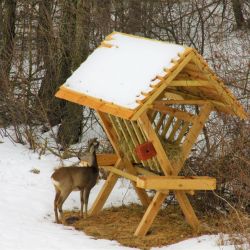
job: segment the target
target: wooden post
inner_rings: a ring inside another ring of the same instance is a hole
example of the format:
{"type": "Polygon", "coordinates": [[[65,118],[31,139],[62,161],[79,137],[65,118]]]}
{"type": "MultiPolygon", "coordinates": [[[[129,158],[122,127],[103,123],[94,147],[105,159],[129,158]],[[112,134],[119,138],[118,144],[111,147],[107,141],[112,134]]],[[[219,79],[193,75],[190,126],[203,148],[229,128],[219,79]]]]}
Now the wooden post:
{"type": "MultiPolygon", "coordinates": [[[[100,118],[104,129],[112,145],[116,152],[116,153],[121,161],[121,162],[114,167],[120,167],[120,165],[128,171],[126,172],[133,174],[137,174],[137,172],[134,168],[132,164],[127,157],[122,151],[120,147],[119,146],[119,141],[117,135],[107,114],[100,112],[98,112],[100,118]]],[[[98,204],[98,199],[100,200],[100,204],[102,204],[102,200],[105,202],[108,196],[112,190],[115,183],[118,177],[117,174],[114,178],[112,173],[111,172],[109,176],[110,178],[109,183],[108,180],[106,181],[102,191],[100,192],[103,193],[97,196],[96,203],[98,204]],[[102,199],[102,194],[104,196],[102,199]],[[107,190],[109,191],[104,191],[107,190]]],[[[148,206],[150,200],[145,190],[140,188],[136,187],[136,184],[132,182],[132,183],[139,198],[141,202],[144,206],[148,206]]],[[[99,206],[98,208],[102,205],[97,205],[99,206]]],[[[97,211],[98,211],[98,209],[94,209],[97,211]]]]}
{"type": "MultiPolygon", "coordinates": [[[[119,177],[119,176],[113,173],[110,173],[104,185],[96,198],[94,203],[91,208],[89,212],[90,215],[94,215],[98,214],[103,207],[107,199],[111,192],[119,177]]],[[[122,167],[122,162],[120,158],[115,165],[115,168],[119,168],[118,169],[122,167]]]]}
{"type": "Polygon", "coordinates": [[[158,192],[157,192],[149,206],[144,215],[134,234],[136,236],[145,236],[153,222],[161,206],[161,205],[165,199],[167,194],[166,193],[158,192]]]}
{"type": "Polygon", "coordinates": [[[138,120],[139,123],[147,137],[152,143],[154,147],[157,152],[157,154],[156,156],[160,164],[161,169],[162,169],[166,176],[167,175],[171,175],[171,174],[173,171],[171,164],[161,143],[161,142],[156,133],[152,127],[152,125],[146,113],[146,112],[142,114],[138,120]]]}

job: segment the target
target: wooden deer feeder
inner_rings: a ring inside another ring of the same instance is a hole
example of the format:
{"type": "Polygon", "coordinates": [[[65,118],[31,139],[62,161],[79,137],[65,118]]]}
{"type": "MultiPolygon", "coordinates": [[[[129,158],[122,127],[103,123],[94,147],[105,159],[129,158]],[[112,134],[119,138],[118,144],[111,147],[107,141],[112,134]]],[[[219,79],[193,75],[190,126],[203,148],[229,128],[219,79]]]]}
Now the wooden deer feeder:
{"type": "Polygon", "coordinates": [[[57,97],[95,109],[98,114],[104,129],[115,151],[115,156],[99,155],[98,162],[111,172],[89,212],[93,215],[97,214],[102,208],[120,175],[131,180],[141,202],[147,209],[135,232],[135,236],[145,236],[169,191],[173,191],[187,221],[194,229],[198,230],[199,222],[186,194],[193,194],[195,190],[214,190],[216,186],[216,179],[204,176],[178,176],[211,111],[216,111],[238,116],[244,120],[247,115],[242,107],[220,79],[215,75],[195,49],[182,46],[115,32],[112,32],[60,88],[56,95],[57,97]],[[156,195],[150,200],[145,189],[156,189],[156,195]],[[195,107],[196,112],[192,113],[195,107]]]}

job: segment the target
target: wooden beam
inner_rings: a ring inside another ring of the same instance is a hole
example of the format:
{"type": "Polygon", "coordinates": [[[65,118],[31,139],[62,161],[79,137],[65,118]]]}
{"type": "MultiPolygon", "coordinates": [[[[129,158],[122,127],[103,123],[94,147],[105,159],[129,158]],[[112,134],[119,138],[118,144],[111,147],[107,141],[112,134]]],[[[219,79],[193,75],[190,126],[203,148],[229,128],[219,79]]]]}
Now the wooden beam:
{"type": "Polygon", "coordinates": [[[193,228],[194,232],[198,232],[199,230],[199,226],[200,224],[198,219],[189,201],[185,192],[183,191],[175,191],[175,196],[178,201],[181,208],[189,225],[193,228]]]}
{"type": "Polygon", "coordinates": [[[99,166],[108,166],[115,165],[116,161],[117,163],[118,158],[116,154],[97,154],[97,162],[99,166]]]}
{"type": "Polygon", "coordinates": [[[137,182],[137,187],[144,188],[144,189],[165,190],[215,190],[216,188],[216,180],[217,179],[204,176],[192,176],[188,177],[180,176],[141,176],[143,177],[138,177],[137,182]]]}
{"type": "Polygon", "coordinates": [[[151,108],[154,110],[156,110],[166,114],[170,114],[178,118],[179,119],[190,122],[192,122],[194,121],[196,116],[186,112],[164,105],[164,101],[158,101],[154,103],[151,108]]]}
{"type": "Polygon", "coordinates": [[[209,104],[205,104],[201,109],[199,114],[196,118],[184,141],[182,147],[182,149],[179,161],[175,164],[175,171],[177,171],[176,174],[178,174],[181,169],[191,150],[198,136],[202,130],[205,123],[208,118],[210,113],[212,109],[212,106],[209,104]]]}
{"type": "MultiPolygon", "coordinates": [[[[115,185],[118,179],[118,177],[116,174],[112,173],[110,173],[101,190],[98,194],[89,212],[90,215],[94,215],[98,214],[103,207],[107,199],[115,185]]],[[[122,168],[122,162],[120,158],[115,165],[115,168],[120,169],[118,168],[122,168]]]]}
{"type": "Polygon", "coordinates": [[[137,120],[145,110],[147,110],[151,104],[155,99],[161,95],[164,90],[168,85],[178,74],[184,67],[192,58],[194,55],[192,51],[194,50],[192,49],[187,49],[185,53],[182,55],[180,59],[176,65],[176,68],[167,76],[166,80],[161,81],[160,83],[151,96],[146,99],[143,104],[143,105],[138,108],[137,107],[135,114],[130,118],[133,120],[137,120]]]}
{"type": "Polygon", "coordinates": [[[158,192],[157,192],[150,204],[145,213],[141,221],[136,230],[134,235],[137,236],[145,236],[153,222],[162,204],[165,199],[167,194],[166,193],[158,192]]]}
{"type": "MultiPolygon", "coordinates": [[[[103,166],[102,168],[107,171],[109,171],[117,175],[128,179],[135,182],[137,181],[137,176],[135,175],[130,174],[126,172],[111,166],[103,166]]],[[[140,188],[142,187],[137,186],[140,188]]]]}
{"type": "Polygon", "coordinates": [[[156,133],[152,127],[152,125],[146,113],[143,113],[138,120],[138,122],[142,128],[149,141],[151,141],[157,153],[156,156],[161,168],[163,171],[165,175],[171,175],[171,174],[173,171],[171,164],[161,143],[161,142],[156,133]]]}
{"type": "MultiPolygon", "coordinates": [[[[123,159],[122,160],[121,164],[127,169],[129,173],[134,174],[136,174],[136,170],[133,169],[133,166],[127,158],[126,154],[124,153],[120,147],[120,145],[117,132],[116,132],[110,119],[108,115],[104,113],[100,112],[98,112],[101,122],[106,133],[115,151],[119,158],[119,159],[123,159]]],[[[133,185],[136,191],[141,202],[146,207],[149,203],[149,199],[147,194],[146,191],[136,187],[135,182],[133,185]]],[[[105,191],[104,193],[104,198],[106,202],[106,200],[105,191]]],[[[112,174],[110,174],[113,178],[114,178],[112,174]]],[[[100,200],[102,198],[98,196],[100,200]]],[[[109,194],[110,193],[108,193],[107,198],[109,194]]],[[[107,189],[109,188],[108,186],[107,189]]]]}
{"type": "Polygon", "coordinates": [[[175,80],[171,81],[168,85],[169,86],[175,86],[182,87],[180,86],[189,87],[198,87],[200,86],[211,87],[212,84],[209,81],[205,80],[198,80],[200,81],[196,80],[175,80]]]}
{"type": "Polygon", "coordinates": [[[214,88],[217,90],[218,94],[221,98],[225,100],[225,103],[229,104],[231,107],[231,112],[238,116],[242,119],[249,119],[248,114],[247,114],[242,106],[228,88],[224,85],[223,81],[220,80],[209,67],[207,63],[198,53],[199,52],[194,51],[195,55],[193,58],[193,60],[199,69],[206,74],[206,78],[214,84],[214,88]]]}
{"type": "Polygon", "coordinates": [[[82,105],[87,106],[96,110],[112,114],[113,115],[127,119],[128,119],[134,114],[134,110],[126,108],[123,107],[110,102],[104,101],[104,100],[93,97],[87,95],[70,89],[62,85],[55,95],[58,99],[59,98],[66,100],[82,105]]]}

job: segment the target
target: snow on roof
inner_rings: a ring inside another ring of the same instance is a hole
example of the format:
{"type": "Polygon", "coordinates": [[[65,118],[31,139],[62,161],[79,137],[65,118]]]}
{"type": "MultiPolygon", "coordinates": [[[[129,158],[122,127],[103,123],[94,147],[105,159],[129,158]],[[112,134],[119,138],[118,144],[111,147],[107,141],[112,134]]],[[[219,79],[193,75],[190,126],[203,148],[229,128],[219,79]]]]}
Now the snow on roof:
{"type": "Polygon", "coordinates": [[[134,109],[140,105],[135,101],[146,98],[140,92],[146,93],[152,90],[151,86],[158,83],[160,80],[156,79],[156,76],[164,76],[168,73],[163,69],[169,69],[175,65],[170,61],[174,60],[178,60],[180,56],[186,49],[184,46],[138,37],[116,32],[114,32],[107,37],[105,43],[96,49],[67,80],[64,86],[74,91],[109,102],[127,108],[134,109]]]}

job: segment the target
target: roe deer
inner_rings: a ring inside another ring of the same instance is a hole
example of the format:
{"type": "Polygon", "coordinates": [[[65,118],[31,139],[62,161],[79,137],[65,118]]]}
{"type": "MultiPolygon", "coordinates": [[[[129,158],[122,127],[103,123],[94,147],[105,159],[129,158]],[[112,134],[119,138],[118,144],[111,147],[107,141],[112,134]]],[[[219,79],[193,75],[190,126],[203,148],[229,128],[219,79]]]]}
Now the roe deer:
{"type": "Polygon", "coordinates": [[[54,203],[54,210],[56,222],[59,223],[58,212],[59,209],[61,220],[63,220],[63,215],[62,206],[65,201],[69,195],[73,191],[80,191],[81,206],[80,217],[83,217],[83,204],[85,204],[85,219],[87,216],[87,210],[88,202],[90,191],[95,185],[97,181],[99,173],[98,163],[97,165],[96,151],[99,145],[97,138],[95,138],[88,141],[88,148],[84,155],[79,157],[80,161],[81,159],[80,165],[87,167],[63,167],[56,170],[51,176],[56,192],[54,203]]]}

